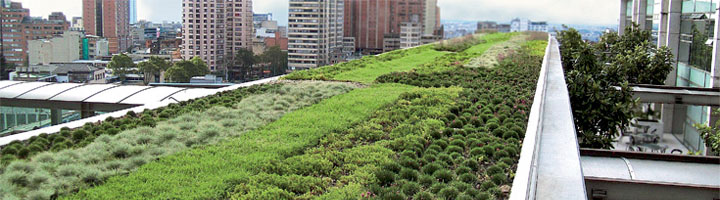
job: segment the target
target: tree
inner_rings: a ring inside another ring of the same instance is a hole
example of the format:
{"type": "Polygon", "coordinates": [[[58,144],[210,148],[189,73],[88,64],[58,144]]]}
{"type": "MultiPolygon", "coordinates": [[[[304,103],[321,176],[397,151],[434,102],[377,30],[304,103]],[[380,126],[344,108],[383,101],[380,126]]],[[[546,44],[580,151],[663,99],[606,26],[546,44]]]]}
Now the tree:
{"type": "Polygon", "coordinates": [[[188,61],[186,60],[175,63],[174,65],[167,70],[167,77],[173,82],[186,82],[184,83],[190,82],[190,79],[195,76],[201,76],[210,73],[207,65],[202,59],[198,57],[194,57],[194,58],[188,61]]]}
{"type": "Polygon", "coordinates": [[[288,56],[287,52],[282,51],[279,46],[273,46],[266,50],[260,57],[261,62],[270,63],[270,67],[271,75],[274,76],[285,74],[287,70],[287,60],[288,56]]]}
{"type": "Polygon", "coordinates": [[[620,134],[620,130],[628,125],[634,114],[632,109],[638,102],[632,98],[632,91],[628,84],[662,84],[671,70],[673,57],[667,47],[655,48],[649,43],[650,33],[634,26],[627,29],[625,34],[620,36],[615,33],[608,33],[602,36],[600,42],[594,46],[583,41],[579,32],[571,28],[558,34],[558,39],[561,45],[561,54],[573,111],[573,115],[579,142],[582,147],[611,149],[615,137],[620,134]]]}
{"type": "MultiPolygon", "coordinates": [[[[711,151],[715,153],[720,153],[720,120],[714,122],[710,122],[711,127],[704,124],[696,124],[694,125],[699,131],[705,142],[711,151]]],[[[713,111],[715,116],[720,116],[720,108],[716,109],[718,110],[713,111]]]]}
{"type": "Polygon", "coordinates": [[[114,75],[119,77],[121,81],[122,81],[126,80],[126,76],[130,71],[136,67],[136,66],[130,57],[125,54],[119,54],[113,56],[110,63],[108,65],[108,69],[112,70],[113,74],[114,75]]]}
{"type": "Polygon", "coordinates": [[[8,80],[9,78],[9,71],[13,70],[15,67],[16,66],[12,63],[7,63],[5,58],[6,57],[2,56],[0,58],[0,80],[8,80]]]}
{"type": "Polygon", "coordinates": [[[171,64],[171,63],[161,58],[153,56],[147,61],[142,62],[138,64],[138,70],[143,73],[145,77],[144,82],[147,85],[156,76],[163,72],[167,71],[172,65],[171,64]]]}
{"type": "Polygon", "coordinates": [[[252,51],[245,49],[240,49],[233,55],[228,56],[229,61],[226,63],[230,64],[227,66],[230,73],[230,79],[235,80],[246,81],[250,79],[250,75],[252,71],[253,66],[257,63],[259,59],[254,54],[252,51]]]}

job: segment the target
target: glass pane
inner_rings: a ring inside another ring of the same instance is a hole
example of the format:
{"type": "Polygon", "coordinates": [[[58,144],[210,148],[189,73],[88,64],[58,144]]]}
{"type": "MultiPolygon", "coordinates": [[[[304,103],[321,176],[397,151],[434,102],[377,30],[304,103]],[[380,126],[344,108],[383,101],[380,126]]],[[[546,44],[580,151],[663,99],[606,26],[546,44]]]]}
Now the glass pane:
{"type": "Polygon", "coordinates": [[[654,0],[647,0],[647,8],[646,12],[648,16],[652,16],[654,12],[654,0]]]}
{"type": "Polygon", "coordinates": [[[691,0],[684,0],[682,6],[682,13],[693,13],[695,9],[694,2],[691,0]]]}
{"type": "Polygon", "coordinates": [[[695,3],[695,12],[714,12],[716,7],[716,3],[714,3],[710,0],[697,0],[695,3]]]}
{"type": "Polygon", "coordinates": [[[633,1],[628,1],[627,3],[627,7],[626,14],[628,17],[632,17],[633,5],[633,1]]]}

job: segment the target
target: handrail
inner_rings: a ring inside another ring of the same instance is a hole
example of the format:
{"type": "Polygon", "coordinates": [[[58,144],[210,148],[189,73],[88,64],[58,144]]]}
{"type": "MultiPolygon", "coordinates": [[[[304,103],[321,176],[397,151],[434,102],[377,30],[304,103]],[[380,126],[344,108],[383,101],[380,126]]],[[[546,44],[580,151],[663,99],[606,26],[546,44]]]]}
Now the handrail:
{"type": "Polygon", "coordinates": [[[521,152],[510,195],[510,200],[553,199],[587,199],[580,161],[579,147],[574,127],[568,92],[561,63],[558,42],[554,37],[549,37],[545,55],[537,85],[536,91],[521,152]]]}

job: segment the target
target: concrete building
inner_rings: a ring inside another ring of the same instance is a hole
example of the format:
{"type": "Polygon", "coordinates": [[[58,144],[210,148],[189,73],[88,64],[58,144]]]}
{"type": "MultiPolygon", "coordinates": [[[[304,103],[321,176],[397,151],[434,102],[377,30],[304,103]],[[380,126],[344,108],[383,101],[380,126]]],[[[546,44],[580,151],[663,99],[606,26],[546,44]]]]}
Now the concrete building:
{"type": "Polygon", "coordinates": [[[130,21],[129,0],[83,0],[83,21],[86,34],[107,38],[109,42],[110,53],[115,54],[124,52],[131,45],[130,28],[130,21]]]}
{"type": "MultiPolygon", "coordinates": [[[[411,22],[414,18],[422,25],[422,35],[442,35],[440,20],[439,10],[437,6],[437,0],[347,0],[345,6],[345,37],[353,37],[356,41],[356,50],[362,53],[383,53],[385,44],[384,40],[386,36],[399,35],[401,30],[402,23],[407,22],[411,22]]],[[[389,37],[391,40],[396,38],[389,37]]]]}
{"type": "Polygon", "coordinates": [[[241,49],[251,49],[253,42],[253,27],[252,0],[241,0],[231,1],[217,0],[213,2],[208,2],[197,0],[183,0],[183,6],[182,53],[182,58],[187,60],[197,57],[202,58],[208,65],[211,71],[217,70],[222,64],[225,57],[234,55],[235,52],[241,49]]]}
{"type": "Polygon", "coordinates": [[[529,31],[540,32],[548,32],[548,26],[547,22],[541,21],[539,21],[535,22],[528,19],[522,19],[516,18],[511,21],[510,26],[510,32],[525,32],[529,31]]]}
{"type": "Polygon", "coordinates": [[[84,25],[82,17],[73,17],[71,23],[71,25],[70,30],[73,31],[84,32],[84,25]]]}
{"type": "Polygon", "coordinates": [[[95,60],[100,59],[104,57],[110,56],[109,49],[109,40],[97,36],[87,35],[82,38],[81,51],[82,51],[80,60],[95,60]]]}
{"type": "Polygon", "coordinates": [[[28,61],[27,58],[27,41],[31,40],[47,38],[64,33],[69,29],[69,22],[66,21],[64,14],[60,13],[52,13],[46,20],[39,17],[29,17],[29,9],[23,8],[21,3],[3,0],[0,10],[0,16],[2,16],[2,24],[0,38],[2,49],[2,53],[8,63],[19,65],[26,65],[28,61]]]}
{"type": "Polygon", "coordinates": [[[421,45],[421,38],[423,29],[421,24],[417,22],[404,22],[406,23],[402,23],[400,37],[400,48],[403,49],[411,48],[417,46],[421,45]]]}
{"type": "Polygon", "coordinates": [[[47,39],[32,40],[28,41],[28,47],[29,65],[46,65],[57,62],[69,62],[81,59],[80,58],[81,50],[80,46],[82,33],[69,31],[62,34],[62,35],[47,39]]]}
{"type": "Polygon", "coordinates": [[[510,32],[511,28],[511,24],[498,24],[497,22],[493,21],[482,21],[477,23],[477,27],[476,31],[477,33],[490,32],[501,32],[503,33],[510,32]]]}
{"type": "MultiPolygon", "coordinates": [[[[675,87],[706,88],[720,88],[720,26],[716,20],[720,15],[717,10],[719,5],[717,1],[698,0],[621,0],[619,33],[624,35],[624,29],[634,23],[641,29],[651,30],[658,46],[668,46],[675,57],[675,68],[669,74],[664,85],[675,87]]],[[[688,149],[694,151],[707,152],[704,142],[694,124],[708,124],[717,120],[719,116],[711,115],[711,106],[672,104],[662,104],[662,126],[666,134],[671,134],[688,149]]]]}
{"type": "Polygon", "coordinates": [[[437,5],[438,0],[425,0],[424,5],[425,7],[424,12],[423,35],[428,36],[433,35],[437,35],[436,32],[442,26],[441,24],[440,9],[437,5]]]}
{"type": "Polygon", "coordinates": [[[336,63],[344,59],[343,51],[344,11],[344,0],[291,0],[289,3],[289,25],[288,36],[289,40],[288,49],[288,67],[292,70],[308,69],[336,63]]]}

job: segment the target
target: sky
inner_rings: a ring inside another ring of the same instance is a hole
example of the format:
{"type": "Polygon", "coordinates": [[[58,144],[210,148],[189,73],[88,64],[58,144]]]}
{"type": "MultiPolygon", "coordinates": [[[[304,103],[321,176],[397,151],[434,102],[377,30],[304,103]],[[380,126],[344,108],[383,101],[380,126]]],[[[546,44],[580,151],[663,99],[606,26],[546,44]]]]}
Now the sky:
{"type": "MultiPolygon", "coordinates": [[[[540,21],[547,21],[554,24],[616,25],[619,11],[619,1],[607,0],[437,0],[441,10],[442,20],[492,21],[507,22],[516,17],[540,21]]],[[[138,6],[138,18],[156,22],[181,20],[181,0],[137,0],[138,6]]],[[[82,15],[82,0],[12,0],[22,2],[25,7],[31,9],[31,16],[42,16],[47,17],[51,12],[58,11],[64,12],[69,18],[82,15]]],[[[282,25],[287,25],[288,0],[253,0],[253,10],[257,13],[273,13],[275,19],[282,25]]]]}

